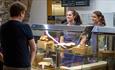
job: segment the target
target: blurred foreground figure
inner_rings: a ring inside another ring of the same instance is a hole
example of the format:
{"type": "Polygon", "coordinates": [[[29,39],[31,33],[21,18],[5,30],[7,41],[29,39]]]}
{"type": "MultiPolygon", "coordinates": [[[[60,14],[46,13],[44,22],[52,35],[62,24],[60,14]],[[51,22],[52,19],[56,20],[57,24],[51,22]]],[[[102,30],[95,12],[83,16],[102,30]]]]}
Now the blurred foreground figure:
{"type": "Polygon", "coordinates": [[[36,47],[32,32],[29,26],[29,25],[22,23],[23,19],[24,19],[26,10],[26,6],[23,4],[19,2],[16,2],[12,4],[10,8],[10,13],[9,11],[11,19],[9,20],[1,26],[0,33],[1,31],[0,35],[1,33],[0,37],[1,35],[1,46],[3,50],[3,57],[4,63],[3,70],[31,70],[31,65],[34,59],[36,50],[36,47]]]}

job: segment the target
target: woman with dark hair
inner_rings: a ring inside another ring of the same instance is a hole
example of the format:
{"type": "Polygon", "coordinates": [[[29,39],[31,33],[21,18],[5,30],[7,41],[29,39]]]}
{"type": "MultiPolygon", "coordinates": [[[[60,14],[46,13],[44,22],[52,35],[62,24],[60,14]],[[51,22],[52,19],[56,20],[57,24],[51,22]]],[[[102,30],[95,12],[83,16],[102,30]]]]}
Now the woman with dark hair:
{"type": "MultiPolygon", "coordinates": [[[[104,16],[101,12],[102,11],[94,11],[92,14],[91,19],[92,17],[92,21],[94,25],[95,26],[105,26],[106,24],[104,16]]],[[[96,54],[97,52],[97,45],[96,47],[97,41],[97,37],[95,33],[92,33],[91,36],[90,43],[93,48],[93,53],[96,54]]],[[[106,36],[102,35],[97,36],[99,37],[98,43],[100,46],[101,47],[105,46],[106,36]]]]}
{"type": "Polygon", "coordinates": [[[68,11],[72,11],[74,16],[75,16],[74,21],[77,23],[74,25],[78,25],[82,24],[82,23],[79,13],[74,10],[70,10],[68,11]]]}
{"type": "Polygon", "coordinates": [[[63,23],[63,20],[62,23],[69,25],[78,25],[82,24],[82,22],[80,16],[78,12],[75,12],[77,11],[73,9],[69,9],[66,14],[66,18],[63,23]]]}
{"type": "Polygon", "coordinates": [[[102,11],[94,11],[92,14],[92,20],[94,24],[94,25],[99,26],[105,26],[106,25],[104,16],[103,15],[101,12],[102,11]]]}
{"type": "MultiPolygon", "coordinates": [[[[80,16],[78,12],[75,12],[77,11],[73,9],[69,9],[66,13],[66,20],[63,21],[65,21],[64,24],[68,25],[66,26],[77,25],[81,25],[82,23],[80,16]]],[[[77,35],[79,35],[74,32],[70,32],[66,31],[68,32],[63,32],[61,37],[60,38],[60,42],[63,43],[63,42],[68,43],[72,42],[77,44],[78,43],[78,39],[77,35]]]]}

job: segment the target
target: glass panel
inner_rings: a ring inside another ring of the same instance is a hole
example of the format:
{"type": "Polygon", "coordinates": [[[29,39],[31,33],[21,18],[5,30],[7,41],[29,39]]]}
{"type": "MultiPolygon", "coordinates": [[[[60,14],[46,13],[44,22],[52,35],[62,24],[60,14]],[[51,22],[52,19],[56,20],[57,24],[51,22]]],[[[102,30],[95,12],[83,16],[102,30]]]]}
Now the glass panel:
{"type": "Polygon", "coordinates": [[[34,61],[38,63],[39,68],[45,68],[41,66],[41,62],[46,62],[51,63],[51,66],[48,66],[51,68],[52,67],[56,69],[60,68],[63,69],[65,67],[70,68],[76,66],[81,66],[81,69],[84,68],[83,64],[89,64],[94,63],[98,61],[99,61],[99,60],[96,55],[96,54],[93,53],[93,48],[90,43],[91,43],[90,40],[91,29],[93,29],[89,27],[91,26],[73,26],[69,27],[71,26],[61,25],[47,25],[47,28],[44,27],[44,25],[33,25],[33,32],[36,37],[39,33],[39,31],[43,31],[39,39],[37,39],[37,43],[38,49],[36,57],[36,59],[40,59],[38,60],[34,61]],[[62,37],[64,40],[64,42],[61,41],[62,37]],[[48,30],[48,34],[47,32],[48,30]],[[47,60],[44,60],[45,59],[47,60]]]}
{"type": "MultiPolygon", "coordinates": [[[[105,32],[103,29],[103,28],[106,29],[106,27],[104,27],[100,29],[100,27],[93,28],[93,31],[90,27],[92,26],[81,26],[83,25],[78,26],[74,26],[58,25],[33,25],[33,27],[32,27],[34,35],[37,36],[41,30],[42,33],[39,39],[36,40],[37,42],[38,49],[34,66],[38,65],[37,66],[41,69],[47,69],[51,70],[51,68],[54,70],[64,69],[65,70],[78,70],[76,69],[93,70],[100,69],[102,70],[111,69],[114,67],[115,61],[115,49],[114,45],[115,41],[115,34],[109,30],[105,32]],[[45,64],[47,66],[42,66],[45,64]],[[108,63],[108,68],[106,68],[107,66],[108,63]],[[97,30],[94,30],[95,29],[97,30]]],[[[108,26],[107,30],[109,28],[108,26]]]]}

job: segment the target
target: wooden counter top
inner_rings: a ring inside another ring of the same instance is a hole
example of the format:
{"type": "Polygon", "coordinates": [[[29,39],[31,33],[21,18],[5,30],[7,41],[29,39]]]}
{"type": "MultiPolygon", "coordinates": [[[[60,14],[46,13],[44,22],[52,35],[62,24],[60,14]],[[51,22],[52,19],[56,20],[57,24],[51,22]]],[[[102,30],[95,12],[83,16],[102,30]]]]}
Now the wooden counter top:
{"type": "Polygon", "coordinates": [[[102,69],[102,67],[105,68],[106,68],[107,64],[107,62],[105,61],[99,61],[99,62],[88,64],[87,64],[76,66],[69,67],[63,66],[59,67],[63,70],[79,70],[84,69],[82,70],[86,69],[90,69],[93,70],[97,69],[101,67],[102,69]]]}

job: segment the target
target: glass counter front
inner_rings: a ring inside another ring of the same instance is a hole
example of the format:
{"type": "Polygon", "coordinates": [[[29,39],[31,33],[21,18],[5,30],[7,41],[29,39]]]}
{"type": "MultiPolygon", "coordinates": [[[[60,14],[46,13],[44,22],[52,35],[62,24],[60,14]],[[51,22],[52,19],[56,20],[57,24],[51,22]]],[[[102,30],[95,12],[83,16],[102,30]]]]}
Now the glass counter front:
{"type": "MultiPolygon", "coordinates": [[[[114,59],[115,53],[115,48],[113,47],[109,47],[110,43],[108,46],[109,41],[113,42],[114,41],[109,38],[108,34],[109,35],[115,36],[115,34],[113,31],[112,33],[108,32],[99,32],[100,29],[98,27],[94,27],[90,25],[71,26],[61,25],[51,25],[45,24],[41,25],[36,24],[32,25],[33,34],[37,37],[37,36],[40,37],[39,39],[37,38],[36,42],[37,46],[37,52],[35,62],[34,60],[33,66],[41,69],[56,70],[87,70],[96,70],[100,69],[103,70],[107,70],[109,65],[107,65],[109,61],[110,63],[111,61],[111,59],[114,59]],[[109,53],[113,53],[108,55],[110,56],[111,54],[112,58],[107,58],[109,57],[102,57],[105,56],[105,50],[110,52],[106,52],[107,54],[109,53]],[[61,37],[65,40],[67,39],[69,41],[64,41],[62,42],[60,41],[61,37]],[[71,38],[73,36],[74,36],[72,39],[71,41],[71,38]],[[39,33],[41,33],[40,36],[39,35],[39,33]],[[68,34],[69,36],[65,35],[68,34]],[[113,48],[112,49],[112,50],[109,49],[113,48]]],[[[113,46],[113,43],[111,45],[113,46]]]]}

